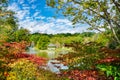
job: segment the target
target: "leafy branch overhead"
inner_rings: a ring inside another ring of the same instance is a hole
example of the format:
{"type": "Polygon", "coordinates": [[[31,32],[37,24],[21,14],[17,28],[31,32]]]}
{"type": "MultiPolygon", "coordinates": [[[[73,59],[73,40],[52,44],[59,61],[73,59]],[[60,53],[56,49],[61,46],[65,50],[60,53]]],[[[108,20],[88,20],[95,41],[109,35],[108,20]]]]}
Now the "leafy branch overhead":
{"type": "Polygon", "coordinates": [[[110,29],[115,39],[119,44],[120,42],[120,38],[118,38],[118,34],[117,33],[116,28],[119,29],[120,29],[120,1],[118,0],[47,0],[48,7],[49,6],[56,8],[71,20],[73,23],[74,24],[84,23],[89,25],[92,26],[88,29],[94,29],[100,31],[101,31],[101,29],[107,30],[110,29]]]}

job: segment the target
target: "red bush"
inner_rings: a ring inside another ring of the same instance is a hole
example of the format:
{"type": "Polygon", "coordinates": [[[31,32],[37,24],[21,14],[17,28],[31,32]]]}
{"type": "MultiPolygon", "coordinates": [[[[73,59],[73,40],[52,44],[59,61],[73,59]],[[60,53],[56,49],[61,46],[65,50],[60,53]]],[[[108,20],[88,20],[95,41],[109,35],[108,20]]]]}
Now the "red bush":
{"type": "Polygon", "coordinates": [[[5,54],[7,55],[4,57],[8,58],[8,63],[10,63],[16,61],[16,59],[23,58],[25,58],[35,63],[36,64],[40,65],[44,65],[46,63],[46,59],[44,58],[42,58],[32,54],[29,54],[25,53],[25,49],[27,45],[27,43],[23,41],[21,42],[17,43],[19,42],[4,43],[4,45],[6,48],[9,54],[5,54]]]}
{"type": "Polygon", "coordinates": [[[81,71],[77,70],[71,70],[73,71],[69,71],[62,73],[62,75],[66,75],[69,79],[74,80],[106,80],[105,76],[100,76],[98,72],[97,71],[89,70],[85,70],[81,71]]]}
{"type": "Polygon", "coordinates": [[[114,57],[107,57],[107,58],[99,60],[100,61],[97,61],[98,64],[103,63],[109,63],[116,62],[120,62],[120,58],[114,57]]]}

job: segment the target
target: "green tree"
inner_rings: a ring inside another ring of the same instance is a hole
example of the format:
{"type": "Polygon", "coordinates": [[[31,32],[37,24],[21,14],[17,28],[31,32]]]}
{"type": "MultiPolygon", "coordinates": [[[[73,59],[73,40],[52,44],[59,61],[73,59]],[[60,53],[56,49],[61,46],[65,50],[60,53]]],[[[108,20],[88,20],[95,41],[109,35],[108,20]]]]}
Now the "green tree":
{"type": "Polygon", "coordinates": [[[30,37],[30,41],[32,42],[33,41],[36,46],[38,39],[39,41],[40,35],[40,34],[32,34],[30,37]]]}
{"type": "Polygon", "coordinates": [[[47,36],[40,36],[39,41],[38,39],[36,47],[40,49],[47,49],[47,47],[50,41],[50,38],[47,36]]]}
{"type": "Polygon", "coordinates": [[[14,32],[15,31],[18,29],[16,22],[17,21],[15,21],[13,16],[11,16],[5,19],[4,20],[0,18],[0,25],[1,23],[0,28],[0,36],[1,36],[0,40],[9,41],[9,39],[14,32]]]}
{"type": "Polygon", "coordinates": [[[89,29],[94,29],[99,31],[102,32],[101,29],[101,28],[106,29],[104,30],[110,29],[113,35],[115,40],[120,44],[120,38],[119,38],[116,30],[118,30],[120,27],[120,0],[47,0],[47,3],[49,6],[57,8],[59,10],[73,22],[73,24],[79,23],[83,23],[87,24],[91,26],[89,29]],[[115,29],[116,27],[117,29],[115,29]]]}
{"type": "Polygon", "coordinates": [[[30,34],[28,30],[26,29],[20,28],[22,29],[19,29],[13,33],[12,37],[11,35],[11,40],[10,41],[20,42],[21,41],[25,41],[29,42],[29,36],[30,34]]]}
{"type": "Polygon", "coordinates": [[[15,31],[18,29],[17,25],[16,21],[17,23],[17,20],[14,16],[14,12],[10,11],[7,10],[7,6],[8,0],[1,0],[0,3],[0,42],[3,41],[1,42],[6,41],[8,41],[9,38],[14,32],[15,31]]]}

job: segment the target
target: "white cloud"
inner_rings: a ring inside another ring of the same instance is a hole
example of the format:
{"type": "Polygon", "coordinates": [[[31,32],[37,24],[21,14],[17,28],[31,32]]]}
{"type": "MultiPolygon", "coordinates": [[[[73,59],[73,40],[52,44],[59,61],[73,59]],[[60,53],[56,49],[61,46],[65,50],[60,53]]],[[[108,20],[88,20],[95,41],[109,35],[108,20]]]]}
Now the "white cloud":
{"type": "Polygon", "coordinates": [[[31,8],[27,6],[22,8],[25,10],[29,10],[31,8]]]}
{"type": "MultiPolygon", "coordinates": [[[[47,17],[40,15],[41,11],[39,10],[34,10],[37,11],[33,14],[30,14],[30,9],[29,5],[23,4],[22,5],[23,9],[22,7],[23,10],[22,10],[18,7],[18,3],[11,3],[13,4],[9,6],[8,9],[11,10],[15,11],[17,14],[14,16],[18,17],[19,23],[18,22],[19,26],[19,27],[23,27],[31,31],[31,33],[37,32],[44,33],[52,34],[61,33],[72,33],[81,32],[86,29],[89,28],[83,25],[76,25],[79,27],[73,28],[72,26],[72,22],[67,19],[62,19],[58,18],[58,19],[51,17],[47,17]]],[[[24,3],[24,0],[22,0],[21,4],[22,3],[24,3]]],[[[32,2],[36,1],[34,0],[30,1],[32,2]]]]}
{"type": "Polygon", "coordinates": [[[55,22],[60,23],[65,23],[67,25],[71,26],[72,24],[72,22],[67,19],[57,19],[57,21],[55,22]]]}
{"type": "Polygon", "coordinates": [[[41,20],[46,18],[43,16],[38,16],[34,18],[36,19],[40,19],[41,20]]]}
{"type": "Polygon", "coordinates": [[[22,20],[23,19],[28,15],[30,14],[28,10],[21,10],[17,11],[16,17],[18,17],[18,19],[22,20]]]}
{"type": "Polygon", "coordinates": [[[15,3],[12,3],[12,5],[8,6],[7,10],[8,8],[8,10],[12,10],[16,12],[17,10],[18,12],[19,8],[17,4],[18,3],[13,2],[15,3]]]}
{"type": "Polygon", "coordinates": [[[39,12],[35,12],[33,16],[35,17],[39,15],[41,13],[39,12]]]}
{"type": "Polygon", "coordinates": [[[62,33],[72,33],[81,32],[87,28],[87,27],[84,26],[73,28],[72,25],[67,25],[70,24],[71,24],[70,21],[65,19],[56,19],[52,18],[48,17],[50,18],[48,19],[53,19],[50,21],[49,23],[49,21],[47,22],[40,20],[42,21],[35,21],[37,20],[32,21],[28,19],[28,20],[21,21],[19,24],[22,26],[24,26],[24,28],[29,29],[32,33],[36,32],[45,33],[51,34],[62,33]],[[54,19],[54,20],[54,22],[52,22],[51,22],[52,20],[53,21],[53,20],[54,19]],[[65,22],[69,22],[69,23],[68,24],[65,22]],[[63,23],[64,20],[64,25],[63,23]]]}
{"type": "Polygon", "coordinates": [[[27,0],[31,3],[32,3],[36,1],[37,0],[27,0]]]}
{"type": "Polygon", "coordinates": [[[24,2],[24,0],[18,0],[19,5],[20,4],[23,4],[24,2]]]}

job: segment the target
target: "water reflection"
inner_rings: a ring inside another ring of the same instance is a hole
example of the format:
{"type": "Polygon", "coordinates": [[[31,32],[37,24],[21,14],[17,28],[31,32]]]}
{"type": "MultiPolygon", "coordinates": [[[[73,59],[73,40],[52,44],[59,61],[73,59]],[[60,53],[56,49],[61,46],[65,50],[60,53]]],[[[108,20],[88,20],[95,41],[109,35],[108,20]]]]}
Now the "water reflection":
{"type": "Polygon", "coordinates": [[[56,58],[59,54],[59,52],[57,52],[54,50],[40,50],[37,54],[38,56],[48,58],[48,59],[52,59],[56,58]]]}
{"type": "Polygon", "coordinates": [[[51,71],[59,74],[60,73],[60,69],[68,69],[68,67],[64,65],[59,61],[55,60],[49,60],[47,64],[48,70],[50,70],[51,71]]]}
{"type": "Polygon", "coordinates": [[[38,52],[36,51],[34,45],[34,43],[33,40],[31,44],[29,48],[28,46],[28,53],[30,54],[34,54],[38,52]]]}
{"type": "Polygon", "coordinates": [[[68,69],[68,67],[64,65],[59,61],[54,59],[55,58],[59,56],[59,54],[65,54],[69,52],[69,51],[64,49],[58,50],[38,50],[40,51],[36,50],[35,49],[34,47],[30,47],[29,49],[29,53],[34,53],[41,57],[44,57],[49,59],[46,67],[43,67],[46,69],[56,73],[60,73],[60,70],[63,69],[68,69]]]}
{"type": "Polygon", "coordinates": [[[55,58],[55,51],[54,50],[51,50],[47,51],[48,58],[51,58],[49,59],[55,58]]]}
{"type": "Polygon", "coordinates": [[[37,52],[34,47],[29,47],[29,49],[28,53],[33,54],[37,53],[37,52]]]}

